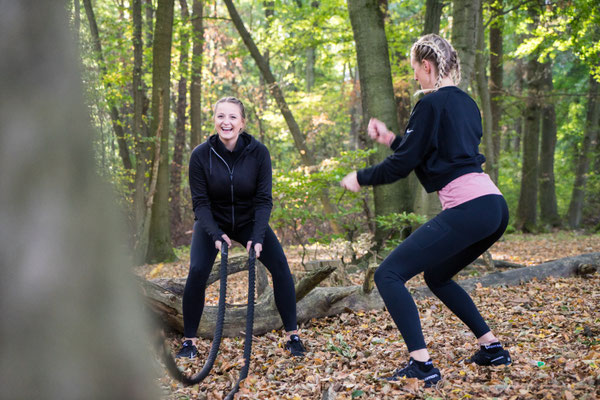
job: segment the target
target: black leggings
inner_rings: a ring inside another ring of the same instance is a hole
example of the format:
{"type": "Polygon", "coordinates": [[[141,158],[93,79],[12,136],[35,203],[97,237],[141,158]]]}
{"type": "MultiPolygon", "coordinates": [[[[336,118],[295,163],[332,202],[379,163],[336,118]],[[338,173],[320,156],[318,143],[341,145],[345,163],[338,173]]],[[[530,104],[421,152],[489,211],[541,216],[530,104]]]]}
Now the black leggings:
{"type": "Polygon", "coordinates": [[[417,308],[405,284],[410,278],[423,271],[426,284],[435,295],[457,316],[463,321],[478,338],[490,331],[471,298],[458,284],[450,278],[472,262],[502,236],[508,223],[508,209],[504,198],[499,195],[485,195],[444,211],[415,231],[394,250],[382,263],[375,273],[375,282],[388,310],[406,342],[409,352],[426,348],[417,308]]]}
{"type": "MultiPolygon", "coordinates": [[[[206,284],[217,254],[215,243],[209,235],[201,227],[197,221],[194,225],[191,249],[190,268],[183,295],[183,305],[184,337],[196,337],[197,332],[204,306],[206,284]]],[[[275,303],[283,322],[286,331],[292,331],[297,329],[295,290],[294,284],[286,258],[280,243],[271,228],[267,226],[262,249],[259,259],[272,275],[275,303]]],[[[235,232],[226,232],[231,239],[237,241],[245,247],[252,234],[252,226],[250,224],[235,232]]]]}

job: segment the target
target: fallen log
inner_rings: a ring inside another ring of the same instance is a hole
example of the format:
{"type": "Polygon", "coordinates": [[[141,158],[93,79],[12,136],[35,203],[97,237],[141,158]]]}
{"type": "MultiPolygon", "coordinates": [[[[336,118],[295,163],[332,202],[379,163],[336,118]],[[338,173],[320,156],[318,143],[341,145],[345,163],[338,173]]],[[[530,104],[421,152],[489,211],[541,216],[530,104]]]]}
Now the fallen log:
{"type": "MultiPolygon", "coordinates": [[[[335,287],[315,287],[335,270],[334,266],[328,265],[326,270],[320,269],[309,272],[297,285],[297,308],[298,324],[312,319],[335,315],[345,312],[354,312],[383,309],[384,304],[377,290],[370,285],[335,287]]],[[[457,282],[468,292],[474,291],[478,284],[485,287],[518,285],[536,279],[542,280],[548,277],[565,277],[592,273],[600,267],[600,253],[589,253],[560,259],[533,266],[492,273],[480,277],[461,280],[457,282]]],[[[158,314],[167,326],[178,331],[183,331],[181,300],[185,279],[171,280],[160,279],[154,281],[140,280],[140,284],[147,303],[154,312],[158,314]]],[[[274,303],[272,291],[256,305],[254,329],[256,335],[260,335],[272,330],[281,328],[282,323],[274,303]]],[[[227,306],[223,335],[228,337],[240,336],[245,327],[246,306],[227,306]]],[[[216,306],[205,306],[198,333],[200,337],[211,338],[214,331],[216,312],[216,306]]],[[[433,295],[426,286],[410,290],[415,298],[423,298],[433,295]]]]}
{"type": "Polygon", "coordinates": [[[525,267],[525,265],[514,263],[504,260],[494,260],[490,258],[487,260],[483,258],[479,258],[473,262],[473,264],[478,265],[484,265],[489,267],[490,268],[520,268],[525,267]]]}
{"type": "MultiPolygon", "coordinates": [[[[185,278],[169,279],[156,279],[151,281],[139,278],[138,281],[147,305],[168,328],[183,332],[182,298],[185,284],[185,278]]],[[[275,305],[272,288],[263,294],[255,306],[254,331],[256,335],[263,334],[273,329],[278,329],[282,324],[280,317],[275,305]]],[[[296,302],[301,301],[322,281],[335,271],[335,267],[329,265],[314,270],[307,274],[295,285],[296,293],[296,302]]],[[[246,306],[228,305],[226,307],[225,321],[223,331],[224,337],[233,337],[242,335],[245,328],[246,306]]],[[[204,338],[211,338],[215,329],[217,306],[205,306],[197,335],[204,338]]],[[[228,269],[228,275],[244,270],[243,266],[234,264],[232,269],[228,269]]],[[[331,302],[337,301],[339,295],[330,296],[331,302]]],[[[328,302],[322,302],[321,308],[328,302]]],[[[298,318],[302,314],[298,313],[298,318]]]]}

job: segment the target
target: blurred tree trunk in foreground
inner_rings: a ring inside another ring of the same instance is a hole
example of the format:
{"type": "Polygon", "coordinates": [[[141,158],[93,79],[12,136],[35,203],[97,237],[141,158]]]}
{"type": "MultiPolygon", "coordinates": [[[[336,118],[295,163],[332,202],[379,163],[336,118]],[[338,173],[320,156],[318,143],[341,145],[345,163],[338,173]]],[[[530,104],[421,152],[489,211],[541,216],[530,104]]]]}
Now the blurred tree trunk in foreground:
{"type": "Polygon", "coordinates": [[[148,331],[123,252],[125,232],[113,210],[115,202],[109,195],[110,191],[97,175],[91,147],[92,137],[83,96],[73,33],[69,29],[66,6],[61,2],[23,0],[17,2],[0,0],[0,121],[0,227],[0,399],[158,399],[158,392],[152,382],[149,368],[152,364],[144,335],[148,331]]]}

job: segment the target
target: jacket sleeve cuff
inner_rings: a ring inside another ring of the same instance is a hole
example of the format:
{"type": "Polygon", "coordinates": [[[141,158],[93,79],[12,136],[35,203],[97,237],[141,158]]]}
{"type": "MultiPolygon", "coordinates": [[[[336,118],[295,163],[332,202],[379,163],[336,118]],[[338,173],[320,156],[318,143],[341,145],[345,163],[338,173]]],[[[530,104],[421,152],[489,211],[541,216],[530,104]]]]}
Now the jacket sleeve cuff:
{"type": "Polygon", "coordinates": [[[222,235],[225,233],[221,231],[220,231],[212,234],[211,236],[214,242],[215,241],[219,240],[221,241],[223,240],[222,235]]]}
{"type": "Polygon", "coordinates": [[[401,144],[403,138],[399,135],[396,135],[393,141],[391,142],[390,147],[394,152],[401,144]]]}
{"type": "Polygon", "coordinates": [[[358,170],[357,173],[357,180],[360,186],[365,186],[369,184],[366,182],[364,170],[358,170]]]}

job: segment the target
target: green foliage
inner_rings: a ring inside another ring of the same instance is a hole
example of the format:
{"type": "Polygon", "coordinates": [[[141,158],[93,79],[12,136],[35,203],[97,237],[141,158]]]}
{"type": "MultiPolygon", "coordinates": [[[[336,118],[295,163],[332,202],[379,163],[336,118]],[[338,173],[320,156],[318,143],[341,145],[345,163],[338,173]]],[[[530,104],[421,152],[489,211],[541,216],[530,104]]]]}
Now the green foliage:
{"type": "MultiPolygon", "coordinates": [[[[519,46],[515,55],[522,56],[539,51],[539,56],[541,63],[547,58],[554,59],[559,53],[571,52],[590,69],[593,74],[600,80],[600,13],[597,2],[581,0],[554,3],[541,10],[540,21],[532,35],[519,46]]],[[[521,32],[528,32],[527,19],[521,25],[521,32]]]]}
{"type": "Polygon", "coordinates": [[[347,192],[339,186],[339,181],[348,173],[355,169],[364,167],[370,154],[374,150],[357,150],[342,152],[340,156],[323,160],[317,167],[300,167],[288,170],[274,170],[273,189],[274,207],[271,218],[272,225],[282,231],[288,230],[292,232],[292,239],[297,244],[305,244],[316,241],[329,241],[333,236],[329,233],[323,231],[325,222],[332,219],[349,232],[357,232],[367,224],[363,206],[365,199],[369,194],[365,191],[361,193],[347,192]],[[325,215],[320,201],[320,196],[326,188],[331,198],[338,211],[333,215],[325,215]]]}
{"type": "Polygon", "coordinates": [[[388,237],[383,248],[386,253],[392,250],[400,244],[400,243],[406,235],[407,231],[411,231],[415,228],[423,224],[427,221],[427,217],[423,215],[419,215],[411,212],[412,213],[401,212],[403,213],[392,213],[387,215],[377,216],[375,220],[378,226],[388,233],[388,237]]]}
{"type": "MultiPolygon", "coordinates": [[[[519,153],[501,152],[499,162],[500,166],[499,169],[498,186],[505,198],[509,207],[509,210],[516,210],[518,202],[520,188],[521,174],[521,159],[519,153]]],[[[514,223],[515,212],[510,212],[510,223],[514,223]]]]}

